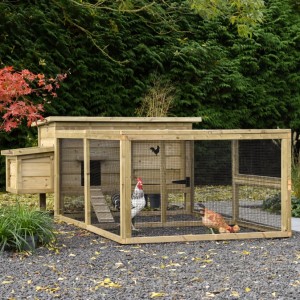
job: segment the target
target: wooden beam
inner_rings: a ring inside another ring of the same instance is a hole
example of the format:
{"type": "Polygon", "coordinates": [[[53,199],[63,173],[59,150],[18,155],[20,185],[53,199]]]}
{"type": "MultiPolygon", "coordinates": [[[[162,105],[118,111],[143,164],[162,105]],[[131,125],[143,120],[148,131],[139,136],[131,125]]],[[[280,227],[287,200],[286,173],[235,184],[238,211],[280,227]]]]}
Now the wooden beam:
{"type": "Polygon", "coordinates": [[[60,176],[60,171],[61,173],[60,166],[60,144],[59,139],[55,139],[55,143],[54,159],[54,216],[57,216],[61,214],[62,212],[62,204],[61,195],[60,176]]]}
{"type": "Polygon", "coordinates": [[[283,231],[291,231],[291,191],[292,187],[291,176],[291,139],[286,139],[281,141],[281,226],[283,231]]]}
{"type": "Polygon", "coordinates": [[[276,177],[261,176],[255,175],[237,174],[233,174],[233,180],[236,185],[247,185],[258,186],[262,186],[280,189],[281,187],[281,179],[276,177]]]}
{"type": "Polygon", "coordinates": [[[60,130],[56,132],[56,138],[82,138],[84,137],[94,139],[121,139],[122,136],[127,136],[127,140],[139,140],[143,141],[148,140],[242,140],[255,139],[259,140],[266,139],[288,139],[290,135],[290,130],[282,129],[252,129],[246,130],[242,129],[236,130],[171,130],[167,129],[161,130],[157,129],[153,130],[93,130],[71,130],[60,130]]]}
{"type": "Polygon", "coordinates": [[[166,150],[165,143],[163,140],[160,145],[161,145],[160,154],[160,168],[161,166],[160,173],[160,185],[161,205],[161,222],[164,223],[167,221],[167,215],[166,217],[168,197],[166,186],[166,150]]]}
{"type": "Polygon", "coordinates": [[[120,230],[121,238],[124,239],[131,237],[131,143],[125,135],[120,142],[120,197],[121,201],[120,210],[120,230]]]}
{"type": "Polygon", "coordinates": [[[0,155],[11,156],[27,155],[34,154],[50,153],[54,152],[54,147],[30,147],[26,148],[20,148],[16,149],[2,150],[0,155]]]}
{"type": "Polygon", "coordinates": [[[60,215],[56,217],[56,220],[65,222],[69,224],[71,224],[75,226],[89,231],[99,235],[103,237],[114,241],[118,243],[122,243],[122,239],[117,235],[108,231],[102,229],[92,225],[87,225],[83,222],[69,218],[65,216],[60,215]]]}
{"type": "Polygon", "coordinates": [[[238,140],[233,140],[231,143],[231,150],[232,170],[232,206],[233,222],[236,223],[239,218],[239,186],[236,179],[237,179],[239,172],[239,144],[238,140]]]}
{"type": "Polygon", "coordinates": [[[167,236],[145,237],[134,237],[122,240],[122,244],[131,244],[154,243],[178,242],[208,241],[229,240],[257,239],[262,238],[284,238],[292,236],[289,232],[272,231],[270,232],[262,232],[240,233],[232,233],[212,234],[190,235],[167,236]]]}
{"type": "MultiPolygon", "coordinates": [[[[118,123],[175,123],[198,123],[202,122],[202,117],[95,117],[75,116],[77,117],[69,116],[49,116],[42,121],[38,121],[37,126],[48,125],[54,122],[60,123],[66,122],[71,123],[69,122],[81,123],[85,122],[92,123],[111,123],[109,124],[118,123]]],[[[35,122],[32,126],[36,126],[35,122]]]]}
{"type": "Polygon", "coordinates": [[[91,203],[90,182],[90,142],[89,140],[85,138],[84,141],[83,145],[84,149],[83,148],[84,158],[84,200],[85,220],[85,224],[90,226],[91,222],[91,203]]]}

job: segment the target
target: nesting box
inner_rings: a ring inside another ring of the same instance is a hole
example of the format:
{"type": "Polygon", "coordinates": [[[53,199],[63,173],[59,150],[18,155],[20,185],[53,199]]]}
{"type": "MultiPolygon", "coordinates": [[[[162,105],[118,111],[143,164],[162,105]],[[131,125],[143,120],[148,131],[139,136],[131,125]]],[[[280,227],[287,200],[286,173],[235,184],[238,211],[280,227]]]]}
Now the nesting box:
{"type": "Polygon", "coordinates": [[[200,122],[201,118],[112,118],[50,117],[38,125],[40,149],[54,149],[54,174],[52,178],[55,192],[54,210],[57,218],[76,225],[120,243],[146,243],[247,238],[270,238],[291,236],[291,208],[290,204],[291,182],[291,130],[192,130],[193,123],[200,122]],[[240,226],[240,231],[232,233],[220,230],[211,235],[198,209],[200,203],[207,209],[220,214],[228,226],[235,225],[240,226]],[[138,177],[142,180],[145,201],[143,209],[133,218],[133,211],[136,205],[133,194],[138,177]],[[272,201],[277,203],[281,210],[279,214],[269,211],[267,204],[272,201]],[[132,223],[139,231],[133,230],[132,223]]]}
{"type": "Polygon", "coordinates": [[[54,147],[48,147],[40,148],[28,148],[8,150],[1,151],[1,154],[6,156],[6,190],[9,192],[18,194],[31,193],[53,193],[54,191],[53,181],[54,175],[54,147]]]}

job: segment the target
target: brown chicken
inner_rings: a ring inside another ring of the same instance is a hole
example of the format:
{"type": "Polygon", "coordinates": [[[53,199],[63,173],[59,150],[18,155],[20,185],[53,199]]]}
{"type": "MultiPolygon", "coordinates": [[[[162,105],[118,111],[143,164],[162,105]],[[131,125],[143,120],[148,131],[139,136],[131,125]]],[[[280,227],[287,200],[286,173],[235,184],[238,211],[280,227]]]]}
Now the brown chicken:
{"type": "Polygon", "coordinates": [[[240,227],[237,225],[231,226],[227,224],[224,218],[220,214],[206,208],[205,207],[204,205],[200,203],[196,203],[195,206],[195,210],[199,211],[200,215],[202,218],[202,222],[204,226],[208,227],[211,231],[213,233],[214,233],[214,229],[219,231],[217,232],[221,233],[235,233],[239,231],[240,227]]]}

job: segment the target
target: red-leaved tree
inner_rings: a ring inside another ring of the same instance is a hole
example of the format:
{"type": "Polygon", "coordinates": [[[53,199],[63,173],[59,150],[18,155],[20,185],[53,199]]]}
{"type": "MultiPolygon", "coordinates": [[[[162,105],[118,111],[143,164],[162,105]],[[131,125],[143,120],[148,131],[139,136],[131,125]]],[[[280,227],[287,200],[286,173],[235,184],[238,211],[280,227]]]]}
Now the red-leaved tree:
{"type": "Polygon", "coordinates": [[[28,70],[16,71],[11,66],[0,69],[0,112],[3,121],[0,126],[0,130],[10,131],[14,128],[18,127],[23,120],[27,120],[27,125],[29,126],[33,123],[43,119],[42,113],[44,110],[44,104],[46,100],[46,96],[56,97],[57,96],[55,92],[58,87],[59,89],[59,84],[66,76],[66,74],[60,74],[53,78],[46,79],[43,74],[34,74],[28,70]],[[32,101],[28,96],[35,94],[39,100],[38,103],[32,101]]]}

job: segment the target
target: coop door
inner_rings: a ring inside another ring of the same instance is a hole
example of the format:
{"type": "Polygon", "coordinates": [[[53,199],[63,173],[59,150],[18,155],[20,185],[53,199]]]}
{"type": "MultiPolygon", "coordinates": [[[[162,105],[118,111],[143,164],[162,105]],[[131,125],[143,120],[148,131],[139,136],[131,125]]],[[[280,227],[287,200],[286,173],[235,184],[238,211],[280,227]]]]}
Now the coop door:
{"type": "Polygon", "coordinates": [[[138,141],[132,143],[132,173],[134,178],[142,178],[143,182],[144,192],[146,196],[147,206],[150,211],[164,211],[161,215],[162,221],[167,221],[168,211],[175,207],[183,208],[185,209],[190,206],[190,201],[187,201],[187,197],[191,198],[190,188],[193,175],[191,165],[192,142],[188,141],[138,141]]]}

